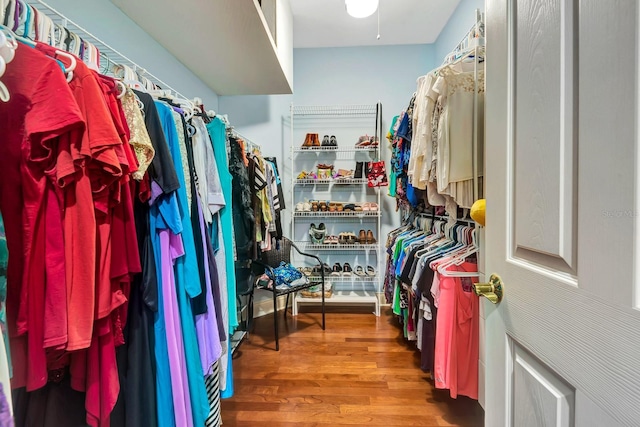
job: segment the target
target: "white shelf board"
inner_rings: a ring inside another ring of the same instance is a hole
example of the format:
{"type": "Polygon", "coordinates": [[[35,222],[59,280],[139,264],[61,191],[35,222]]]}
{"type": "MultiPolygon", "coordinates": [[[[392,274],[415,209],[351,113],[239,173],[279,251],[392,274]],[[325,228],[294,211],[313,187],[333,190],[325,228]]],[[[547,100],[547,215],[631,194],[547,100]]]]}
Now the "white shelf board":
{"type": "MultiPolygon", "coordinates": [[[[325,298],[325,305],[362,305],[375,304],[375,309],[374,314],[379,317],[380,313],[380,307],[377,294],[373,291],[335,291],[331,297],[325,298]]],[[[299,293],[294,300],[293,313],[294,317],[298,312],[298,305],[317,305],[322,303],[322,298],[308,298],[302,297],[299,293]]]]}
{"type": "Polygon", "coordinates": [[[357,217],[380,217],[380,210],[377,211],[352,211],[344,212],[346,211],[338,212],[321,211],[315,212],[305,212],[297,211],[293,213],[293,216],[297,218],[314,217],[357,217]]]}
{"type": "Polygon", "coordinates": [[[354,147],[324,147],[306,148],[302,148],[298,147],[293,149],[293,153],[318,153],[335,152],[342,153],[349,152],[347,153],[360,152],[368,152],[377,151],[379,147],[375,146],[358,147],[352,146],[354,147]]]}
{"type": "Polygon", "coordinates": [[[308,185],[323,184],[330,185],[328,184],[341,185],[360,185],[367,184],[368,180],[365,178],[360,178],[356,179],[352,178],[350,179],[298,179],[294,180],[294,185],[308,185]]]}
{"type": "Polygon", "coordinates": [[[316,244],[302,241],[293,242],[300,248],[303,248],[308,250],[329,251],[368,251],[372,250],[376,251],[379,247],[378,243],[374,244],[339,244],[316,244]]]}

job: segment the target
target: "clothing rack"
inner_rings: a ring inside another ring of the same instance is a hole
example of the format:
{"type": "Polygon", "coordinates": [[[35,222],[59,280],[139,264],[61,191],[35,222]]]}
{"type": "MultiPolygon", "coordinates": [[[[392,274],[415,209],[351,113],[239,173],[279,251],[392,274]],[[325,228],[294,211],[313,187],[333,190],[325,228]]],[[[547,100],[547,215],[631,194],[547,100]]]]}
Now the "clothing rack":
{"type": "Polygon", "coordinates": [[[479,112],[478,101],[478,74],[480,62],[479,54],[482,54],[484,63],[485,47],[485,31],[484,14],[477,8],[475,12],[476,17],[474,25],[472,27],[449,55],[445,58],[443,65],[449,64],[455,61],[462,60],[473,55],[474,63],[474,85],[473,118],[473,137],[472,156],[473,178],[474,183],[473,190],[473,197],[474,201],[479,199],[478,158],[478,116],[479,112]]]}
{"type": "Polygon", "coordinates": [[[238,132],[232,127],[229,130],[229,134],[234,137],[242,140],[246,143],[247,147],[247,149],[251,148],[256,149],[259,151],[263,151],[261,145],[254,142],[250,139],[238,132]]]}
{"type": "Polygon", "coordinates": [[[170,91],[180,98],[187,99],[185,96],[135,62],[88,31],[42,0],[25,0],[26,3],[37,9],[53,20],[53,22],[61,25],[69,31],[74,33],[79,36],[83,40],[93,44],[99,50],[101,58],[107,62],[106,69],[107,72],[112,72],[113,66],[120,65],[125,65],[133,69],[139,75],[148,79],[159,88],[170,91]]]}
{"type": "Polygon", "coordinates": [[[484,23],[485,15],[477,8],[475,12],[476,17],[475,22],[471,28],[451,52],[444,58],[443,65],[445,65],[459,59],[475,47],[485,46],[485,21],[484,23]]]}

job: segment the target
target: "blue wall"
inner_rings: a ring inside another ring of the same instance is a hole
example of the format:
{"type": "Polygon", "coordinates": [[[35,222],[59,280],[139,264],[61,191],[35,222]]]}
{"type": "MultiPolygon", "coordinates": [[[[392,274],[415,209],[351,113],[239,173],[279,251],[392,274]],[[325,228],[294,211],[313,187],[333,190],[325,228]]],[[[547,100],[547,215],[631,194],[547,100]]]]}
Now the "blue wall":
{"type": "Polygon", "coordinates": [[[435,43],[435,58],[437,65],[440,65],[445,57],[453,50],[475,23],[475,10],[479,8],[482,13],[485,9],[485,0],[461,0],[456,9],[443,29],[435,43]]]}

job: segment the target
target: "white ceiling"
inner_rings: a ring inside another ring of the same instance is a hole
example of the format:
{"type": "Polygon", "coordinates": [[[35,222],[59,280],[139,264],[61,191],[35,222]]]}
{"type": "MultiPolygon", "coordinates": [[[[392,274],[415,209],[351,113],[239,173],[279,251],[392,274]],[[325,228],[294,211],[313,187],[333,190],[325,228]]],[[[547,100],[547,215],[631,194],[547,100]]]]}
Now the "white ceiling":
{"type": "Polygon", "coordinates": [[[358,19],[349,16],[346,12],[343,0],[290,0],[294,19],[294,47],[298,48],[409,44],[434,43],[437,38],[460,1],[461,0],[380,0],[380,40],[376,40],[377,32],[377,12],[368,18],[358,19]]]}

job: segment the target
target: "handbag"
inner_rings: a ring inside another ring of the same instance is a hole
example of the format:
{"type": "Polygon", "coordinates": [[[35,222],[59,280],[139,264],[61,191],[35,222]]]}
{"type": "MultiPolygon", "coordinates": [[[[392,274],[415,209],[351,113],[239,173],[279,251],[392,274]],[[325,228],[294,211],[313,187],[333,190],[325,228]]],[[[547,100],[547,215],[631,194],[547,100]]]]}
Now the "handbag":
{"type": "Polygon", "coordinates": [[[368,187],[377,187],[388,186],[388,178],[387,180],[385,161],[372,161],[367,163],[367,173],[368,187]]]}
{"type": "MultiPolygon", "coordinates": [[[[388,182],[386,172],[385,162],[380,160],[367,162],[366,174],[368,185],[371,188],[375,187],[388,186],[388,182]]],[[[376,106],[376,124],[375,135],[372,140],[379,143],[379,138],[378,134],[382,129],[382,106],[380,102],[376,106]]]]}

